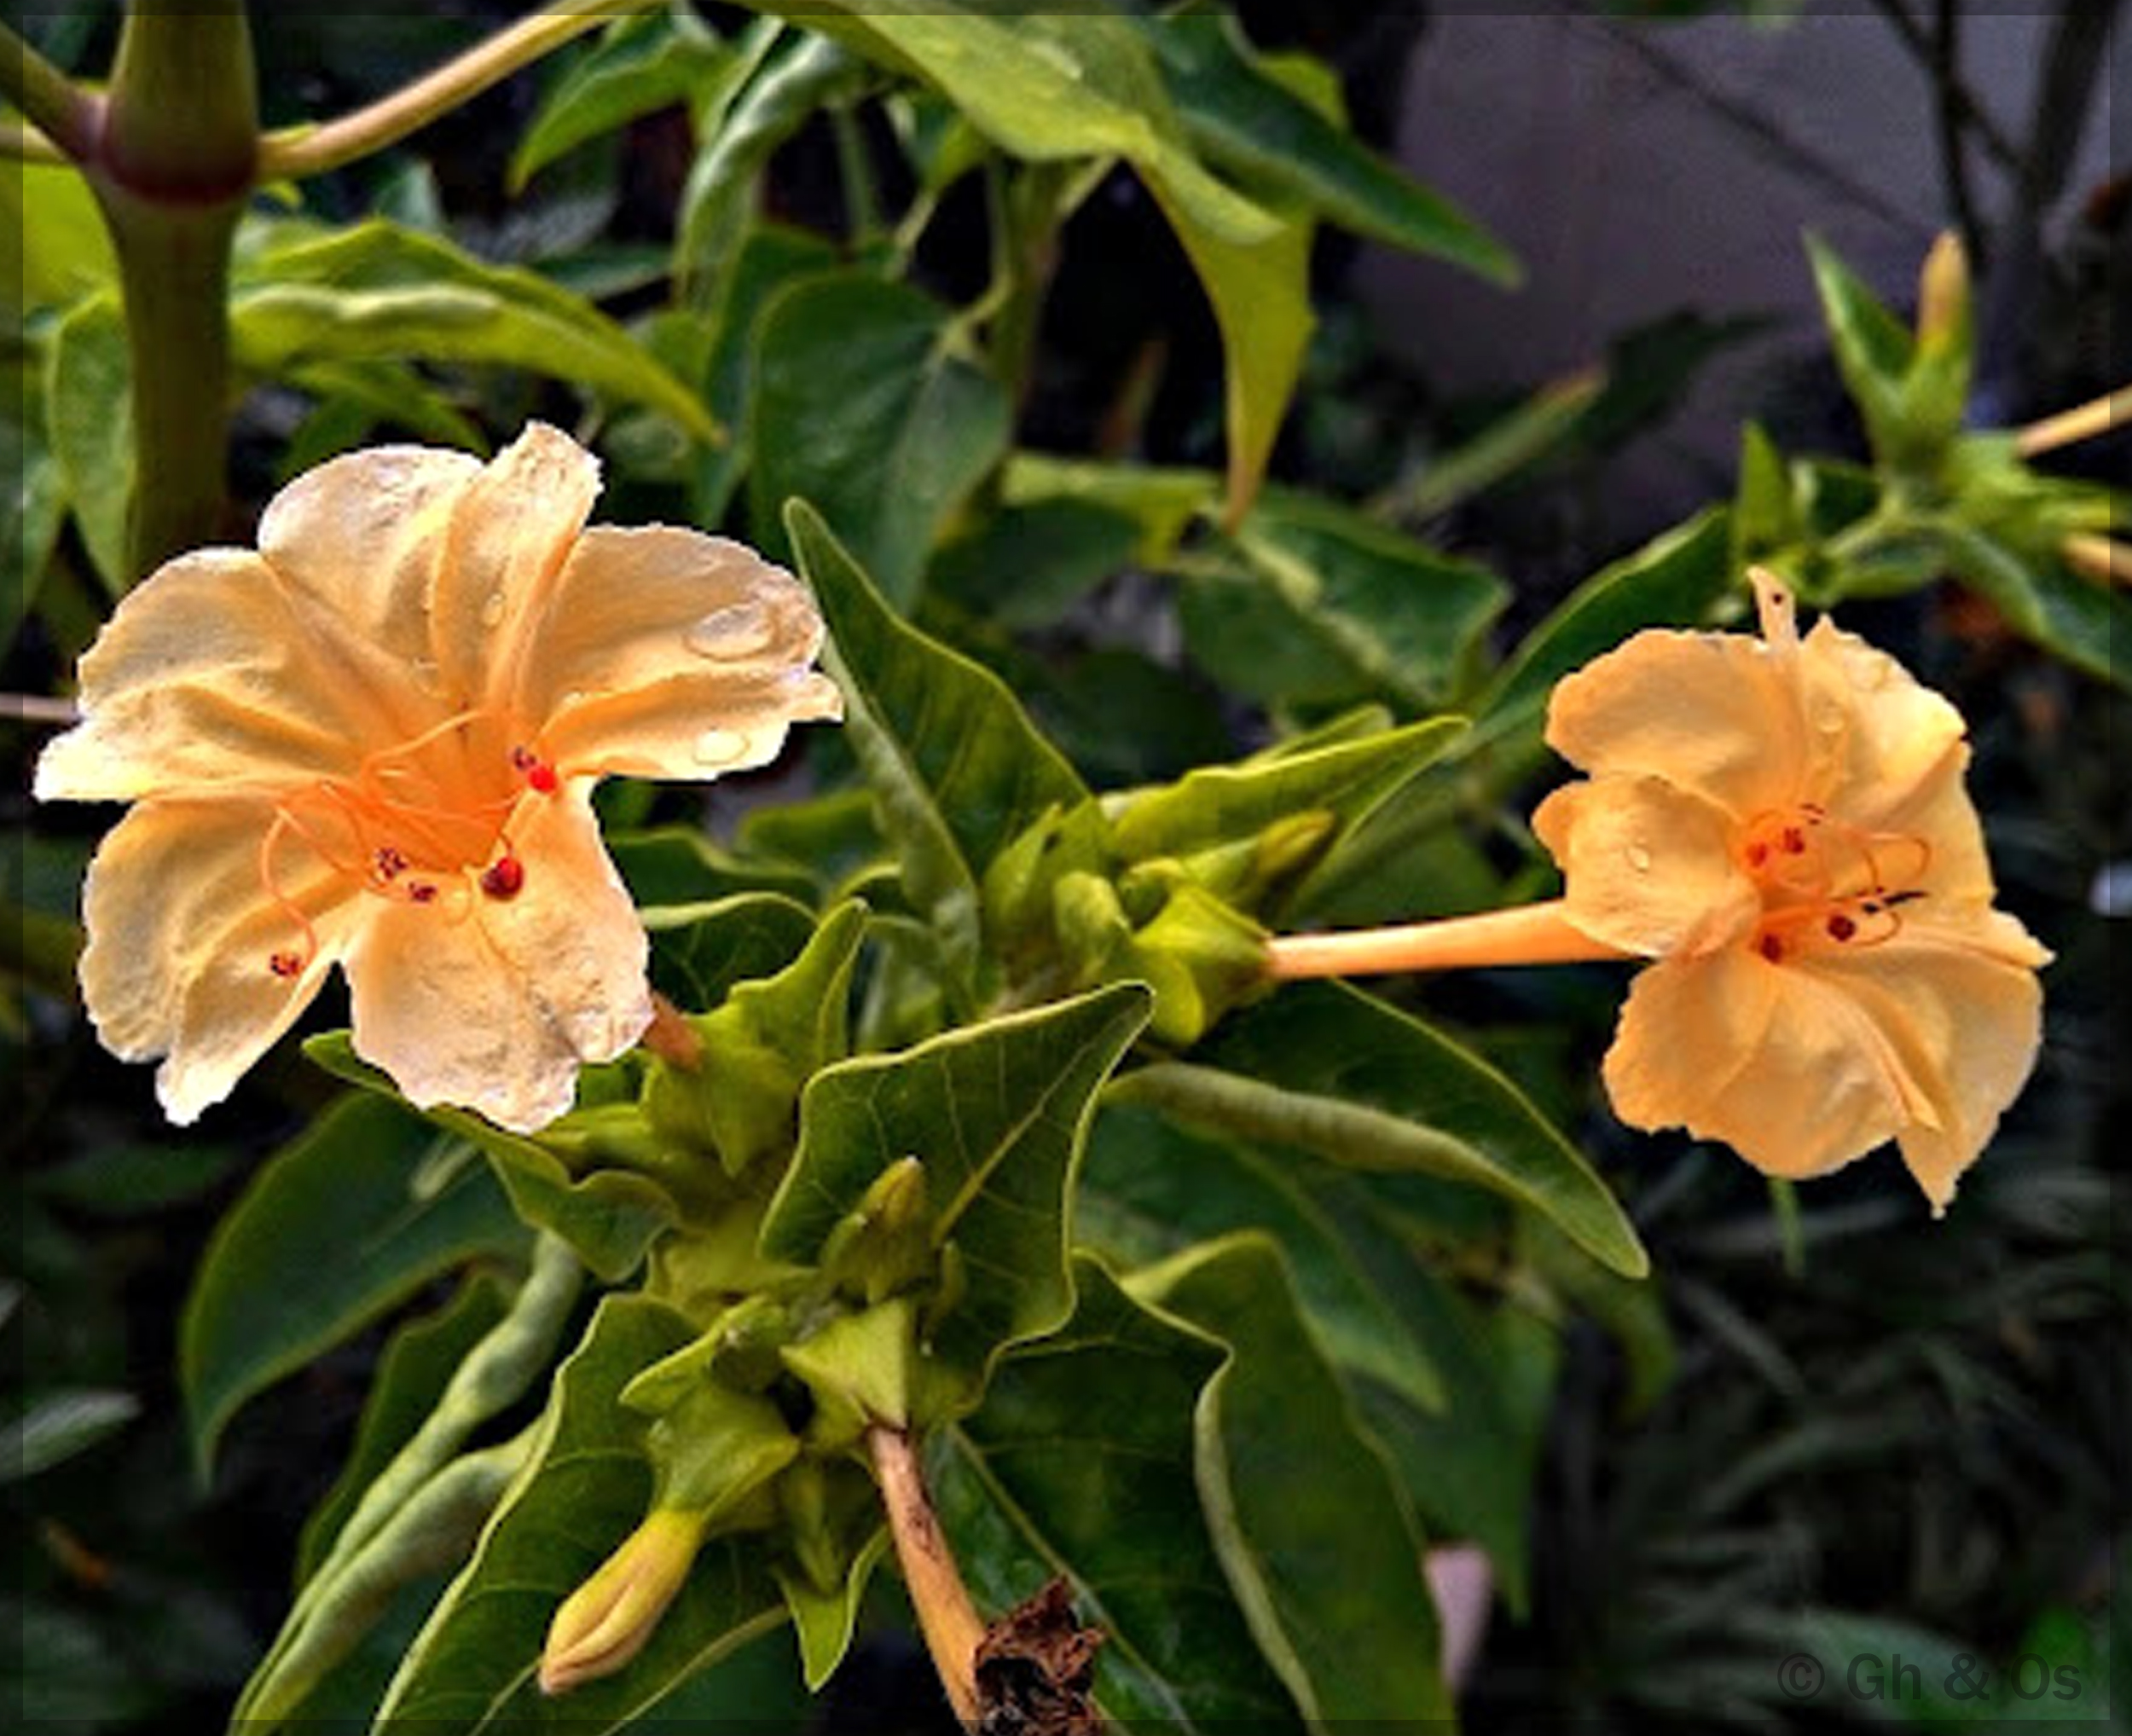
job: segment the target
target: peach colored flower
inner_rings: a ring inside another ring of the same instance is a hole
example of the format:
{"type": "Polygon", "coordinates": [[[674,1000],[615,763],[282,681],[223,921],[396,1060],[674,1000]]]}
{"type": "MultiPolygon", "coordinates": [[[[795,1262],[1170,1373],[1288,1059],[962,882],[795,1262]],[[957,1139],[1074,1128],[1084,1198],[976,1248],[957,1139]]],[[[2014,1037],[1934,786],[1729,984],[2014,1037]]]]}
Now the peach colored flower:
{"type": "Polygon", "coordinates": [[[49,744],[37,767],[38,797],[135,803],[97,851],[84,888],[84,996],[103,1042],[124,1059],[164,1057],[156,1084],[166,1113],[183,1124],[220,1099],[307,1006],[337,961],[351,984],[355,1046],[419,1106],[464,1105],[516,1131],[535,1131],[571,1107],[578,1064],[613,1059],[635,1042],[652,1018],[644,930],[600,840],[588,798],[603,774],[696,779],[769,761],[794,721],[837,716],[837,691],[810,665],[823,637],[820,620],[799,582],[739,544],[680,528],[586,526],[599,482],[597,460],[560,431],[536,423],[487,466],[460,452],[386,446],[335,459],[293,482],[265,509],[256,552],[210,547],[170,560],[124,601],[80,665],[82,723],[49,744]]]}
{"type": "Polygon", "coordinates": [[[1979,825],[1962,784],[1968,752],[1961,715],[1886,655],[1823,619],[1802,640],[1790,598],[1773,576],[1755,575],[1763,636],[1646,631],[1559,683],[1549,709],[1548,742],[1590,776],[1547,797],[1532,824],[1566,875],[1562,915],[1591,940],[1658,961],[1636,977],[1603,1072],[1621,1119],[1642,1129],[1677,1125],[1729,1144],[1767,1173],[1803,1178],[1829,1172],[1892,1138],[1937,1211],[1943,1209],[2031,1071],[2040,1040],[2041,992],[2034,972],[2050,958],[2013,918],[1992,908],[1994,887],[1979,825]]]}

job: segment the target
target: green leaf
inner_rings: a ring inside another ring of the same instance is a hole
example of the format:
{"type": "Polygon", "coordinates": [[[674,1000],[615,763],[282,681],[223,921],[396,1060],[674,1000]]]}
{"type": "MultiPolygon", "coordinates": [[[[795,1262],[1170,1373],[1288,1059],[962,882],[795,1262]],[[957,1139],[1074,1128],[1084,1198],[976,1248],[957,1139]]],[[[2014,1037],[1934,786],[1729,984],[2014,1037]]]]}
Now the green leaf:
{"type": "Polygon", "coordinates": [[[582,1342],[559,1371],[526,1467],[485,1530],[472,1560],[446,1590],[388,1690],[375,1727],[380,1736],[469,1736],[477,1730],[569,1730],[575,1736],[606,1736],[785,1619],[761,1538],[729,1536],[711,1540],[644,1649],[625,1669],[551,1701],[539,1693],[533,1677],[548,1624],[561,1600],[591,1575],[645,1516],[652,1478],[641,1446],[648,1420],[618,1403],[622,1389],[642,1368],[683,1346],[695,1334],[682,1316],[640,1296],[605,1297],[582,1342]]]}
{"type": "Polygon", "coordinates": [[[1081,1243],[1125,1267],[1154,1264],[1197,1242],[1250,1229],[1272,1235],[1288,1259],[1308,1325],[1329,1358],[1341,1369],[1368,1375],[1423,1410],[1442,1409],[1443,1383],[1424,1345],[1407,1325],[1397,1279],[1379,1272],[1329,1203],[1327,1196],[1370,1183],[1297,1154],[1270,1151],[1235,1138],[1214,1138],[1112,1097],[1095,1120],[1078,1192],[1075,1232],[1081,1243]]]}
{"type": "Polygon", "coordinates": [[[113,597],[122,593],[132,578],[128,559],[128,528],[136,479],[130,362],[123,316],[115,295],[99,294],[75,305],[60,321],[49,337],[43,389],[47,442],[92,561],[113,597]]]}
{"type": "Polygon", "coordinates": [[[801,1575],[779,1568],[777,1574],[799,1641],[802,1675],[808,1691],[817,1693],[829,1683],[849,1649],[857,1627],[862,1600],[872,1572],[886,1551],[889,1537],[884,1529],[876,1532],[855,1557],[844,1582],[830,1592],[819,1591],[801,1575]]]}
{"type": "Polygon", "coordinates": [[[1065,1328],[1026,1352],[1003,1359],[980,1411],[934,1436],[928,1478],[944,1525],[979,1604],[999,1611],[1016,1606],[1056,1573],[1069,1576],[1081,1617],[1106,1634],[1097,1659],[1097,1696],[1109,1717],[1132,1736],[1196,1736],[1244,1729],[1276,1736],[1301,1730],[1291,1697],[1259,1652],[1208,1534],[1195,1473],[1195,1416],[1202,1390],[1223,1360],[1221,1350],[1201,1334],[1137,1305],[1100,1266],[1083,1258],[1073,1268],[1078,1301],[1065,1328]]]}
{"type": "Polygon", "coordinates": [[[744,892],[699,903],[648,906],[642,912],[652,946],[652,978],[654,987],[685,1010],[701,1011],[717,1005],[735,982],[774,975],[797,957],[815,929],[815,917],[804,904],[780,893],[744,892]]]}
{"type": "Polygon", "coordinates": [[[403,1327],[387,1344],[373,1377],[352,1450],[332,1487],[305,1522],[297,1553],[298,1584],[312,1577],[364,1492],[430,1415],[453,1374],[473,1348],[504,1316],[508,1298],[495,1276],[476,1271],[444,1308],[403,1327]]]}
{"type": "Polygon", "coordinates": [[[25,362],[9,370],[9,399],[0,409],[0,474],[13,479],[16,486],[0,506],[0,645],[12,645],[20,624],[33,608],[67,514],[66,477],[51,445],[44,405],[43,370],[25,362]]]}
{"type": "Polygon", "coordinates": [[[2017,630],[2086,673],[2132,692],[2132,664],[2124,648],[2132,645],[2132,593],[2089,579],[2059,563],[2031,560],[2001,540],[1947,518],[1924,526],[1924,535],[1940,550],[1947,566],[1988,598],[2017,630]]]}
{"type": "Polygon", "coordinates": [[[1345,229],[1415,253],[1450,260],[1509,288],[1523,276],[1514,256],[1473,220],[1363,144],[1347,129],[1289,89],[1245,43],[1235,20],[1212,5],[1195,4],[1175,13],[1137,20],[1158,57],[1189,135],[1214,160],[1345,229]]]}
{"type": "Polygon", "coordinates": [[[1214,307],[1226,355],[1230,516],[1241,516],[1254,495],[1300,370],[1312,321],[1308,297],[1309,226],[1256,205],[1209,173],[1193,153],[1150,52],[1129,21],[1098,12],[1051,14],[970,3],[942,6],[921,0],[832,0],[831,4],[765,5],[831,33],[896,70],[917,74],[942,91],[976,128],[1006,153],[1032,163],[1120,156],[1139,172],[1183,245],[1214,307]]]}
{"type": "Polygon", "coordinates": [[[1277,490],[1261,501],[1236,534],[1237,561],[1192,575],[1179,599],[1185,632],[1193,656],[1226,686],[1272,705],[1326,706],[1389,695],[1410,710],[1426,710],[1446,699],[1509,594],[1500,579],[1474,563],[1455,560],[1335,502],[1277,490]]]}
{"type": "Polygon", "coordinates": [[[1136,559],[1144,565],[1161,568],[1169,562],[1187,529],[1219,496],[1219,479],[1205,471],[1064,458],[1023,450],[1010,458],[1001,477],[1001,499],[1009,507],[1036,506],[1052,502],[1073,502],[1115,512],[1132,520],[1140,529],[1136,559]]]}
{"type": "Polygon", "coordinates": [[[99,1144],[61,1166],[35,1170],[24,1179],[34,1196],[101,1218],[126,1218],[152,1216],[200,1198],[223,1180],[240,1160],[235,1150],[188,1141],[169,1144],[99,1144]]]}
{"type": "Polygon", "coordinates": [[[1413,1285],[1406,1301],[1410,1328],[1423,1338],[1445,1380],[1448,1402],[1440,1414],[1425,1413],[1371,1380],[1359,1381],[1355,1388],[1366,1424],[1388,1454],[1424,1519],[1437,1536],[1470,1538],[1487,1551],[1506,1603],[1521,1617],[1527,1607],[1530,1578],[1527,1545],[1535,1475],[1552,1405],[1560,1345],[1553,1330],[1513,1305],[1482,1309],[1443,1282],[1429,1280],[1413,1285]]]}
{"type": "Polygon", "coordinates": [[[30,313],[67,304],[117,286],[118,269],[105,223],[84,176],[72,166],[12,162],[0,179],[0,237],[5,237],[17,256],[10,263],[0,254],[0,302],[19,326],[30,313]]]}
{"type": "MultiPolygon", "coordinates": [[[[672,825],[640,831],[610,832],[605,840],[608,851],[639,907],[649,912],[659,908],[712,904],[745,894],[770,893],[804,905],[815,891],[812,877],[798,868],[736,858],[695,826],[672,825]]],[[[669,946],[677,925],[669,923],[669,946]]]]}
{"type": "Polygon", "coordinates": [[[698,396],[594,305],[527,269],[486,263],[442,239],[374,218],[343,231],[318,235],[304,227],[258,251],[239,271],[233,286],[230,328],[240,365],[273,375],[321,362],[369,360],[485,362],[518,367],[660,411],[702,442],[717,440],[720,433],[698,396]]]}
{"type": "Polygon", "coordinates": [[[738,1178],[758,1162],[791,1150],[801,1088],[814,1073],[848,1054],[849,986],[866,923],[866,906],[855,901],[843,904],[824,918],[798,956],[775,975],[737,982],[692,1024],[704,1045],[700,1068],[692,1073],[656,1064],[646,1090],[645,1111],[663,1133],[681,1134],[715,1153],[728,1174],[738,1178]]]}
{"type": "Polygon", "coordinates": [[[700,84],[715,76],[730,55],[690,12],[671,8],[617,20],[592,50],[572,63],[544,98],[513,156],[507,174],[507,188],[515,197],[540,169],[583,142],[623,127],[634,119],[689,100],[700,84]]]}
{"type": "Polygon", "coordinates": [[[1886,462],[1909,457],[1913,443],[1904,410],[1904,385],[1917,355],[1914,336],[1828,247],[1810,234],[1806,239],[1816,284],[1835,357],[1847,388],[1863,417],[1875,453],[1886,462]]]}
{"type": "Polygon", "coordinates": [[[432,1280],[482,1253],[523,1253],[528,1239],[481,1163],[408,1110],[380,1099],[347,1097],[263,1166],[211,1240],[188,1299],[181,1327],[180,1360],[194,1458],[205,1477],[222,1429],[245,1401],[343,1340],[432,1280]]]}
{"type": "Polygon", "coordinates": [[[928,581],[932,589],[1005,628],[1028,629],[1054,625],[1080,598],[1131,563],[1140,535],[1135,523],[1122,513],[1089,501],[1059,498],[1002,508],[970,534],[947,545],[936,560],[928,581]]]}
{"type": "MultiPolygon", "coordinates": [[[[427,1114],[426,1120],[483,1154],[507,1198],[510,1209],[525,1224],[550,1230],[570,1244],[588,1268],[605,1281],[617,1282],[634,1270],[653,1239],[678,1217],[676,1205],[668,1190],[640,1174],[601,1166],[580,1178],[541,1141],[505,1131],[470,1112],[442,1107],[427,1114]]],[[[306,1056],[327,1072],[399,1106],[402,1101],[390,1079],[355,1056],[348,1033],[333,1031],[310,1038],[302,1044],[306,1056]]],[[[576,1111],[546,1129],[542,1137],[567,1138],[574,1128],[576,1111]]]]}
{"type": "Polygon", "coordinates": [[[449,404],[434,385],[409,367],[385,362],[322,363],[292,373],[291,381],[321,401],[281,456],[276,476],[286,480],[356,444],[379,423],[405,428],[431,443],[454,446],[486,458],[490,447],[478,426],[449,404]],[[327,437],[344,428],[345,438],[327,437]]]}
{"type": "Polygon", "coordinates": [[[1264,1237],[1247,1234],[1190,1252],[1162,1268],[1127,1281],[1133,1293],[1187,1320],[1228,1345],[1231,1357],[1203,1390],[1196,1421],[1196,1467],[1215,1546],[1261,1648],[1312,1723],[1336,1729],[1348,1720],[1449,1720],[1453,1708],[1439,1667],[1441,1645],[1432,1594],[1422,1571],[1423,1538],[1407,1502],[1299,1317],[1279,1253],[1264,1237]]]}
{"type": "Polygon", "coordinates": [[[752,410],[762,318],[779,293],[794,283],[841,269],[841,254],[821,238],[798,230],[759,222],[749,229],[729,273],[722,278],[709,357],[703,374],[709,404],[731,437],[722,447],[698,448],[691,486],[693,521],[708,525],[721,522],[752,463],[752,410]]]}
{"type": "Polygon", "coordinates": [[[907,611],[915,598],[928,555],[948,518],[1006,452],[1011,411],[1004,391],[988,373],[956,353],[950,310],[914,288],[856,271],[804,281],[779,294],[764,315],[758,345],[750,436],[755,459],[750,489],[756,539],[767,547],[776,541],[785,502],[803,496],[830,523],[898,611],[907,611]]]}
{"type": "Polygon", "coordinates": [[[749,235],[760,176],[777,148],[796,135],[826,106],[864,87],[875,75],[835,43],[816,36],[802,37],[770,58],[783,33],[782,26],[765,20],[744,38],[736,59],[736,75],[744,80],[724,114],[709,117],[700,130],[704,142],[688,174],[676,223],[675,273],[693,304],[709,306],[727,298],[737,256],[749,235]]]}
{"type": "Polygon", "coordinates": [[[1431,764],[1454,744],[1464,726],[1461,719],[1436,719],[1313,749],[1266,754],[1235,765],[1200,767],[1173,784],[1108,798],[1114,849],[1126,861],[1180,855],[1256,837],[1269,826],[1307,810],[1323,809],[1351,824],[1365,815],[1375,802],[1431,764]]]}
{"type": "Polygon", "coordinates": [[[959,1029],[895,1055],[863,1056],[816,1073],[802,1098],[800,1147],[762,1227],[761,1247],[766,1257],[804,1264],[818,1264],[831,1235],[886,1170],[912,1156],[923,1163],[934,1247],[953,1241],[970,1280],[968,1293],[938,1328],[936,1351],[965,1380],[978,1383],[1001,1348],[1051,1332],[1069,1316],[1074,1299],[1067,1259],[1070,1191],[1097,1092],[1149,1017],[1150,993],[1139,984],[1119,984],[1067,1001],[959,1029]]]}
{"type": "Polygon", "coordinates": [[[38,1392],[21,1412],[0,1428],[0,1486],[21,1480],[83,1454],[125,1426],[140,1415],[140,1402],[126,1392],[96,1389],[69,1389],[38,1392]]]}
{"type": "Polygon", "coordinates": [[[1628,1380],[1620,1409],[1630,1418],[1640,1416],[1665,1393],[1675,1377],[1679,1357],[1658,1279],[1630,1280],[1600,1265],[1543,1218],[1526,1214],[1518,1219],[1518,1239],[1521,1255],[1544,1283],[1561,1294],[1576,1311],[1597,1322],[1617,1341],[1625,1360],[1628,1380]]]}
{"type": "Polygon", "coordinates": [[[989,672],[898,619],[865,573],[810,506],[795,502],[786,518],[799,566],[814,589],[831,637],[824,659],[847,699],[845,732],[874,792],[882,830],[897,849],[908,894],[939,933],[945,954],[956,967],[974,977],[979,957],[979,890],[985,870],[1005,847],[1054,804],[1068,807],[1086,796],[1071,767],[1032,726],[1011,693],[989,672]]]}
{"type": "Polygon", "coordinates": [[[1196,1064],[1164,1063],[1139,1070],[1119,1083],[1116,1096],[1155,1105],[1190,1122],[1309,1150],[1331,1161],[1367,1170],[1415,1172],[1471,1183],[1550,1217],[1578,1244],[1613,1270],[1638,1278],[1648,1270],[1648,1259],[1616,1198],[1581,1156],[1510,1082],[1479,1056],[1403,1012],[1341,983],[1296,985],[1227,1021],[1196,1054],[1196,1064]]]}

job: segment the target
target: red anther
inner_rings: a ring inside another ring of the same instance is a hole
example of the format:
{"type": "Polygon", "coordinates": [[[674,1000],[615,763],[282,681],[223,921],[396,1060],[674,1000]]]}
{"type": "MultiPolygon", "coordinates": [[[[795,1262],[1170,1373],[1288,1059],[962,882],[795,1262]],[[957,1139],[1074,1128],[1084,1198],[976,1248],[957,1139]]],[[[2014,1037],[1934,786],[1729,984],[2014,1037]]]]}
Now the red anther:
{"type": "Polygon", "coordinates": [[[1806,848],[1803,830],[1796,826],[1787,826],[1782,833],[1782,847],[1787,854],[1804,854],[1806,848]]]}
{"type": "Polygon", "coordinates": [[[501,857],[481,875],[479,883],[484,892],[493,898],[507,900],[515,897],[522,888],[524,882],[524,871],[522,862],[514,856],[507,854],[501,857]]]}
{"type": "Polygon", "coordinates": [[[553,794],[559,786],[559,778],[555,769],[528,747],[520,744],[512,749],[510,758],[513,767],[524,776],[530,786],[538,793],[553,794]]]}
{"type": "Polygon", "coordinates": [[[1848,916],[1839,911],[1830,914],[1826,922],[1827,933],[1837,941],[1848,941],[1857,933],[1857,924],[1848,916]]]}
{"type": "Polygon", "coordinates": [[[270,955],[268,962],[270,971],[280,979],[292,979],[299,974],[303,967],[302,960],[296,953],[281,950],[270,955]]]}
{"type": "Polygon", "coordinates": [[[1773,963],[1780,963],[1783,957],[1783,945],[1775,933],[1764,933],[1757,942],[1757,949],[1764,958],[1773,963]]]}
{"type": "Polygon", "coordinates": [[[377,872],[381,878],[391,880],[409,867],[409,860],[401,850],[389,844],[379,848],[375,854],[375,865],[377,872]]]}
{"type": "Polygon", "coordinates": [[[409,898],[414,903],[426,905],[434,901],[437,895],[437,888],[435,884],[424,882],[409,882],[407,890],[409,898]]]}
{"type": "Polygon", "coordinates": [[[1746,853],[1747,864],[1752,868],[1758,869],[1766,865],[1769,856],[1769,848],[1765,843],[1757,842],[1749,846],[1746,853]]]}

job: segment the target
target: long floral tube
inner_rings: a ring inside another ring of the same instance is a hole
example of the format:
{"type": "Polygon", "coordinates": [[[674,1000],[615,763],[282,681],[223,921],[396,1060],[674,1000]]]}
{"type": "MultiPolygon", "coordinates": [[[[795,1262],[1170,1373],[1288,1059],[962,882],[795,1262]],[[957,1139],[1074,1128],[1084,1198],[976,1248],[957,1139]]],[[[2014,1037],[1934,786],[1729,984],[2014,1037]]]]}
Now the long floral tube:
{"type": "Polygon", "coordinates": [[[1277,980],[1627,959],[1639,956],[1589,936],[1567,919],[1565,901],[1557,900],[1476,915],[1353,931],[1276,937],[1268,943],[1267,975],[1277,980]]]}

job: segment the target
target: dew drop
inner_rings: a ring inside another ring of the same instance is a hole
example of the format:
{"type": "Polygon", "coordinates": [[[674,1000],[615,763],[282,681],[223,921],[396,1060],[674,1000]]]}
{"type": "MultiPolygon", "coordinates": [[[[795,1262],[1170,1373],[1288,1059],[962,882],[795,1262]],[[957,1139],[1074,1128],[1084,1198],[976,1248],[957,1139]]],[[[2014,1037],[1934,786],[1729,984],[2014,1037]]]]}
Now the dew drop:
{"type": "Polygon", "coordinates": [[[502,622],[506,608],[506,599],[503,593],[500,590],[492,593],[484,599],[480,610],[480,622],[484,628],[494,628],[502,622]]]}
{"type": "Polygon", "coordinates": [[[746,658],[766,647],[773,637],[772,623],[764,605],[756,602],[741,602],[717,609],[697,622],[684,635],[684,642],[691,651],[714,660],[731,661],[746,658]]]}
{"type": "Polygon", "coordinates": [[[722,728],[713,728],[701,732],[693,744],[694,758],[706,767],[723,767],[731,765],[741,756],[747,746],[747,738],[738,732],[722,728]]]}
{"type": "Polygon", "coordinates": [[[415,659],[409,666],[409,671],[414,684],[425,692],[434,694],[441,690],[441,680],[437,664],[432,659],[415,659]]]}
{"type": "Polygon", "coordinates": [[[1641,842],[1630,845],[1627,850],[1628,860],[1638,872],[1649,871],[1653,863],[1652,853],[1641,842]]]}
{"type": "Polygon", "coordinates": [[[1842,712],[1835,707],[1824,707],[1816,709],[1813,718],[1814,728],[1822,735],[1834,735],[1842,732],[1845,726],[1842,712]]]}

